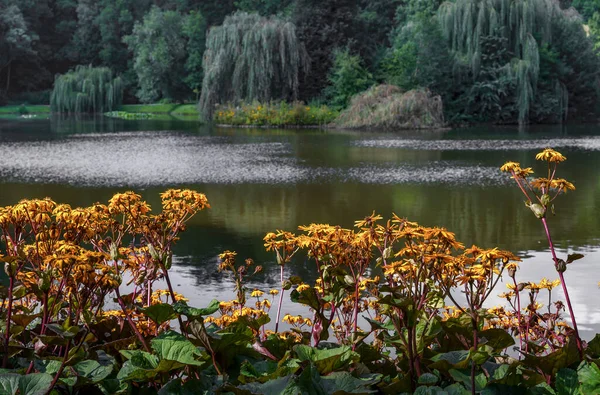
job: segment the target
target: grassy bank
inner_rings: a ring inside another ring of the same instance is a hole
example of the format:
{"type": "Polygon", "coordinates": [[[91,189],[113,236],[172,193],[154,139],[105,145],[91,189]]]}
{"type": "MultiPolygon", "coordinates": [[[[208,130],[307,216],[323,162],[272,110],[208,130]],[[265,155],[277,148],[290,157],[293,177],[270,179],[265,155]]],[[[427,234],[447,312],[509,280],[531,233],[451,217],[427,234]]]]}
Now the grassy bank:
{"type": "Polygon", "coordinates": [[[200,116],[199,115],[195,104],[135,104],[131,105],[121,105],[118,110],[123,112],[130,113],[161,114],[190,115],[200,116]]]}
{"type": "Polygon", "coordinates": [[[213,121],[218,124],[241,126],[249,125],[258,126],[320,126],[328,124],[338,116],[338,112],[324,105],[320,106],[307,106],[300,102],[290,103],[281,102],[264,104],[255,102],[251,104],[243,104],[238,106],[228,105],[220,105],[214,114],[213,121]]]}
{"type": "Polygon", "coordinates": [[[0,106],[0,114],[46,114],[50,113],[50,107],[47,105],[11,105],[7,106],[0,106]]]}

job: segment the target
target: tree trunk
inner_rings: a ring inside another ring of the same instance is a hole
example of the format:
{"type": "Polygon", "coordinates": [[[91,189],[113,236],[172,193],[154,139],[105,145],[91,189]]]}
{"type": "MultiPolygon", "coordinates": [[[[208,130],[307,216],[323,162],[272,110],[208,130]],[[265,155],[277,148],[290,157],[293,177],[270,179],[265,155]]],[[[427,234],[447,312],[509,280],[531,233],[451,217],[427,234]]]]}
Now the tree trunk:
{"type": "Polygon", "coordinates": [[[10,61],[7,66],[8,66],[7,73],[7,79],[6,84],[5,95],[8,99],[8,94],[10,86],[11,72],[11,67],[12,61],[10,61]]]}

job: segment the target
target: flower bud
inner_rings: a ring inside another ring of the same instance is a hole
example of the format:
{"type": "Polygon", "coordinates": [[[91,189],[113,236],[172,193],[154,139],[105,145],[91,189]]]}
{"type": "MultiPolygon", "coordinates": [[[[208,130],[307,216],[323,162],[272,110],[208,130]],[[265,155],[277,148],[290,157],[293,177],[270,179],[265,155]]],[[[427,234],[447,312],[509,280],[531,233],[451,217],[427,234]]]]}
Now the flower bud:
{"type": "Polygon", "coordinates": [[[566,271],[567,267],[567,263],[562,259],[557,259],[557,261],[555,263],[555,267],[557,271],[557,272],[562,273],[566,271]]]}
{"type": "Polygon", "coordinates": [[[111,242],[109,249],[110,256],[113,261],[117,261],[119,258],[118,244],[111,242]]]}

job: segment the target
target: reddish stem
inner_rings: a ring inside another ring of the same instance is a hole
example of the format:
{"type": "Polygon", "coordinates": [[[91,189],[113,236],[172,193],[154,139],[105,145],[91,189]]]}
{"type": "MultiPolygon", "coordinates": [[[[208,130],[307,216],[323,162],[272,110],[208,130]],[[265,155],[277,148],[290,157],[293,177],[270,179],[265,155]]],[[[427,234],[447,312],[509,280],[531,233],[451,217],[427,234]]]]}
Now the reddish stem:
{"type": "Polygon", "coordinates": [[[579,352],[581,359],[583,356],[583,348],[579,334],[577,325],[573,309],[571,303],[567,287],[564,278],[563,271],[558,270],[558,263],[559,261],[556,255],[555,250],[546,219],[545,217],[541,218],[548,241],[550,250],[560,279],[562,288],[564,293],[569,312],[572,322],[576,338],[576,341],[579,352]]]}
{"type": "Polygon", "coordinates": [[[277,315],[275,326],[275,333],[278,333],[278,327],[279,325],[282,306],[284,291],[284,265],[282,264],[280,268],[280,276],[281,288],[278,306],[277,315]]]}
{"type": "Polygon", "coordinates": [[[4,353],[2,367],[6,369],[8,364],[9,347],[10,335],[10,328],[12,312],[13,296],[14,279],[14,275],[11,275],[9,281],[8,298],[8,302],[6,323],[5,336],[4,349],[4,353]]]}

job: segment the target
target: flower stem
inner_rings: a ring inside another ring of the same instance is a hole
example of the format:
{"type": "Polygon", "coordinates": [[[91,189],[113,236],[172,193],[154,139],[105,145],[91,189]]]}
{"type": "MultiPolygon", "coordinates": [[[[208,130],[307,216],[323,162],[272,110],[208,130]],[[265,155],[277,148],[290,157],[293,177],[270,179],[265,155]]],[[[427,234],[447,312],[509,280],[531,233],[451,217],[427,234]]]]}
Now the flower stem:
{"type": "MultiPolygon", "coordinates": [[[[583,348],[579,334],[577,325],[575,317],[567,287],[565,281],[564,276],[562,271],[557,270],[561,283],[561,284],[569,311],[573,327],[575,333],[577,346],[579,351],[580,357],[583,357],[583,348]]],[[[554,246],[549,229],[547,223],[546,219],[544,216],[541,220],[544,226],[545,232],[548,240],[549,246],[555,265],[558,265],[558,259],[556,255],[554,246]]]]}
{"type": "Polygon", "coordinates": [[[9,279],[8,298],[8,302],[6,322],[5,336],[4,347],[4,353],[2,365],[3,368],[6,369],[8,364],[9,347],[10,337],[10,329],[12,310],[13,298],[14,276],[15,275],[11,275],[9,279]]]}
{"type": "Polygon", "coordinates": [[[275,333],[278,333],[278,327],[279,325],[282,306],[284,291],[284,266],[283,263],[280,267],[280,274],[281,288],[278,306],[277,312],[277,316],[275,326],[275,333]]]}

